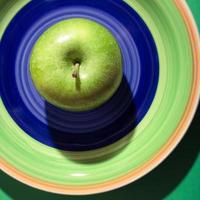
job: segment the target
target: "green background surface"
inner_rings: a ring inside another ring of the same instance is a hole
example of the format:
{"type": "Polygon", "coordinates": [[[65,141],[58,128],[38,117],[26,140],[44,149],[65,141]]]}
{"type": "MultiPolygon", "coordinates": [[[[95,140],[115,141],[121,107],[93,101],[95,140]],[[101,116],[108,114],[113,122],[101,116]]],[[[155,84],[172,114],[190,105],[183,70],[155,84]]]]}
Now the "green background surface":
{"type": "MultiPolygon", "coordinates": [[[[39,199],[60,200],[64,199],[69,200],[112,200],[131,200],[135,199],[142,200],[150,199],[154,200],[158,199],[177,200],[200,200],[200,156],[199,152],[200,148],[200,106],[195,117],[185,137],[173,152],[162,164],[147,175],[139,180],[125,187],[109,192],[101,194],[89,196],[83,196],[75,197],[58,195],[45,192],[27,186],[15,180],[2,172],[0,172],[0,200],[12,199],[16,200],[31,199],[39,199]]],[[[189,4],[197,22],[200,31],[200,0],[187,0],[188,4],[189,4]]]]}

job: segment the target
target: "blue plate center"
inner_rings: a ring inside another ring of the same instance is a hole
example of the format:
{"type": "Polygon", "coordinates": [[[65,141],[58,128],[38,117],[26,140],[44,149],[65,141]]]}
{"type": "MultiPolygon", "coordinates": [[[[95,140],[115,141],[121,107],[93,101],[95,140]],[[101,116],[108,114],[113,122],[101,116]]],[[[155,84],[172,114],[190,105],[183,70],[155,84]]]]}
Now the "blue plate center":
{"type": "Polygon", "coordinates": [[[57,0],[48,1],[42,0],[40,1],[32,1],[22,8],[13,19],[7,28],[2,38],[0,45],[0,91],[1,97],[6,108],[10,115],[25,133],[43,144],[56,148],[64,150],[81,151],[99,148],[115,142],[132,131],[143,118],[148,111],[154,98],[158,84],[159,72],[159,65],[157,49],[153,38],[147,26],[138,14],[129,6],[125,3],[119,0],[115,1],[109,0],[94,1],[70,0],[67,1],[57,0]],[[118,90],[110,100],[100,107],[94,110],[85,112],[68,112],[55,107],[44,100],[37,92],[32,82],[29,69],[29,64],[31,52],[34,45],[37,40],[44,31],[59,21],[79,17],[93,20],[101,24],[110,30],[113,34],[118,42],[122,52],[123,60],[123,80],[118,90]]]}

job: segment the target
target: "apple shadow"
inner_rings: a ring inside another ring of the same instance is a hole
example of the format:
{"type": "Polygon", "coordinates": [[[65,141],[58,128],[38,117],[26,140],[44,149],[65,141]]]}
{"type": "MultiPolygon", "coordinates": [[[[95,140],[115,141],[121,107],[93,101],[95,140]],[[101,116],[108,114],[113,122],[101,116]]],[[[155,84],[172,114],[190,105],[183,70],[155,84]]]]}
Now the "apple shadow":
{"type": "Polygon", "coordinates": [[[113,144],[111,144],[112,146],[111,151],[106,151],[105,149],[103,154],[98,154],[98,150],[100,149],[94,149],[95,153],[92,153],[91,155],[91,151],[74,152],[66,151],[62,151],[61,149],[60,154],[61,152],[63,156],[70,160],[73,160],[73,162],[83,164],[94,164],[107,161],[117,155],[125,149],[128,144],[134,133],[133,131],[132,133],[130,133],[126,136],[113,144]]]}
{"type": "MultiPolygon", "coordinates": [[[[37,199],[60,200],[106,200],[110,200],[114,199],[116,200],[120,200],[124,199],[129,200],[135,199],[136,200],[144,200],[149,199],[158,200],[163,199],[169,195],[173,191],[182,183],[192,169],[196,160],[198,157],[200,149],[200,133],[199,135],[200,125],[199,121],[200,117],[200,105],[192,123],[185,136],[177,147],[167,159],[151,172],[142,178],[135,182],[119,189],[110,192],[99,194],[87,196],[75,196],[59,195],[46,192],[35,189],[21,183],[10,177],[2,172],[0,172],[0,187],[5,194],[11,198],[17,200],[28,199],[33,200],[37,199]]],[[[187,184],[188,187],[192,187],[190,184],[190,186],[187,184]]]]}
{"type": "Polygon", "coordinates": [[[114,156],[122,151],[126,146],[128,144],[134,133],[135,128],[136,124],[135,120],[136,114],[136,110],[134,105],[134,101],[131,90],[125,76],[124,76],[121,84],[115,94],[104,104],[95,110],[84,112],[75,113],[61,110],[46,102],[45,103],[46,117],[48,126],[48,130],[53,147],[57,148],[60,153],[67,158],[77,162],[86,163],[95,163],[104,161],[114,156]],[[115,150],[109,150],[106,153],[106,147],[103,155],[98,157],[98,153],[92,156],[90,150],[98,150],[109,145],[113,145],[111,148],[115,150]],[[88,125],[94,116],[94,124],[99,123],[99,120],[104,120],[99,126],[92,125],[88,125]],[[77,122],[75,119],[72,124],[68,125],[70,116],[77,118],[77,122]],[[72,126],[76,128],[74,129],[81,132],[73,132],[72,126]],[[107,117],[110,120],[109,123],[105,120],[103,119],[107,117]],[[85,122],[87,126],[86,130],[84,130],[85,122]],[[87,117],[90,116],[89,122],[87,122],[87,117]],[[109,113],[107,110],[113,107],[109,113]],[[125,101],[121,103],[120,99],[125,101]],[[62,127],[71,127],[65,129],[62,127]],[[80,130],[76,127],[80,126],[80,130]],[[72,144],[71,146],[70,141],[72,144]]]}

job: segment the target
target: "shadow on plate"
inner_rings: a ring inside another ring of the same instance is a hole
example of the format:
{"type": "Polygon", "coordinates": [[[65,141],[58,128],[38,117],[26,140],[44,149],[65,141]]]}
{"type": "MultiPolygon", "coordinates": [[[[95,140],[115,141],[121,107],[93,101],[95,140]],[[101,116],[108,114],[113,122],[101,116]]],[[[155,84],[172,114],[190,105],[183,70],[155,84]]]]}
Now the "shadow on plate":
{"type": "Polygon", "coordinates": [[[48,125],[49,134],[54,147],[56,147],[63,156],[76,162],[83,163],[95,163],[107,160],[113,157],[122,151],[128,144],[134,133],[136,124],[136,111],[133,96],[130,88],[125,76],[124,76],[120,87],[110,100],[100,107],[92,111],[79,113],[73,113],[59,109],[46,102],[45,108],[48,125]],[[101,151],[100,147],[104,147],[104,151],[101,151]],[[82,151],[77,151],[80,147],[82,151]],[[96,150],[94,151],[86,151],[84,150],[96,150]],[[112,148],[111,148],[107,145],[112,145],[112,148]],[[73,151],[66,151],[67,149],[71,150],[73,151]],[[76,149],[76,151],[72,150],[76,149]]]}
{"type": "Polygon", "coordinates": [[[29,199],[30,200],[40,199],[57,200],[94,200],[123,200],[126,196],[126,200],[132,199],[139,200],[143,200],[150,199],[157,200],[165,198],[168,195],[181,183],[190,171],[198,156],[200,148],[200,134],[198,134],[200,129],[200,125],[199,121],[200,115],[200,105],[194,119],[187,133],[181,142],[169,157],[160,165],[150,173],[137,181],[122,188],[106,193],[88,196],[81,196],[77,197],[58,195],[49,193],[32,188],[21,183],[15,180],[2,172],[1,171],[0,178],[0,186],[7,196],[8,196],[15,200],[29,199]]]}

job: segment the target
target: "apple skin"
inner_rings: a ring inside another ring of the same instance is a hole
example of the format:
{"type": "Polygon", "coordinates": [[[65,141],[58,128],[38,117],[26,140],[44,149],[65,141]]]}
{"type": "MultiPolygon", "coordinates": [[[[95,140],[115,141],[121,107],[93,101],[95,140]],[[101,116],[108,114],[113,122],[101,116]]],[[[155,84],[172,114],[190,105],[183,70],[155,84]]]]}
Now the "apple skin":
{"type": "Polygon", "coordinates": [[[30,59],[30,73],[34,84],[39,94],[52,104],[60,108],[70,111],[86,111],[96,108],[104,103],[113,95],[120,85],[122,78],[122,57],[120,48],[115,38],[105,27],[94,21],[82,18],[72,18],[70,19],[61,21],[47,29],[39,38],[36,42],[33,48],[30,59]],[[77,76],[72,75],[75,71],[77,76]]]}

